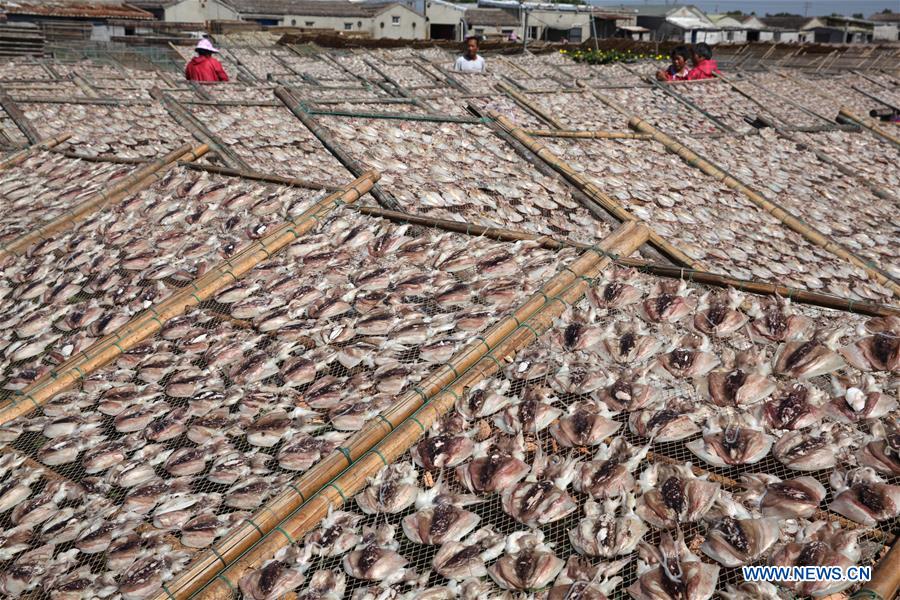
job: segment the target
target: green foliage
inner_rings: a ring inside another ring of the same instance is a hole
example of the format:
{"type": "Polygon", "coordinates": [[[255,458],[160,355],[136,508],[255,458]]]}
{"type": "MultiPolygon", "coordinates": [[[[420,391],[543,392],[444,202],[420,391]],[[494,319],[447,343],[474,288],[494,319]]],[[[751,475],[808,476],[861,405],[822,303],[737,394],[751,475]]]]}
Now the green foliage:
{"type": "Polygon", "coordinates": [[[559,51],[577,62],[584,62],[590,64],[608,64],[620,62],[629,63],[633,63],[642,60],[665,60],[665,56],[661,54],[655,54],[651,52],[634,52],[630,50],[621,51],[612,49],[614,50],[561,50],[559,51]]]}

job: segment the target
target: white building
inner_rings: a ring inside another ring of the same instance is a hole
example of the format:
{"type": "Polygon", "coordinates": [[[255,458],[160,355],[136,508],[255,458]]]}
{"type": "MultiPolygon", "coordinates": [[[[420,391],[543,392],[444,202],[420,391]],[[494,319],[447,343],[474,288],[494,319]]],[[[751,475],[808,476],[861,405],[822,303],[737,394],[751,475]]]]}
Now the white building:
{"type": "Polygon", "coordinates": [[[722,29],[724,38],[721,43],[747,43],[747,38],[748,29],[741,21],[736,18],[726,14],[707,14],[708,19],[714,23],[718,28],[722,29]]]}
{"type": "Polygon", "coordinates": [[[873,41],[896,41],[900,40],[900,12],[893,12],[889,13],[878,13],[870,16],[869,20],[874,23],[873,36],[873,41]]]}
{"type": "Polygon", "coordinates": [[[702,42],[713,44],[727,42],[727,33],[707,17],[704,12],[692,5],[684,6],[662,5],[645,5],[638,6],[637,25],[647,28],[653,32],[652,37],[657,40],[679,41],[692,44],[702,42]]]}
{"type": "Polygon", "coordinates": [[[466,24],[465,17],[466,7],[443,0],[424,0],[424,14],[428,39],[437,39],[462,41],[466,35],[466,24]]]}
{"type": "Polygon", "coordinates": [[[202,23],[213,20],[239,20],[240,17],[238,11],[224,0],[135,0],[129,3],[155,15],[157,19],[164,21],[187,23],[202,23]]]}

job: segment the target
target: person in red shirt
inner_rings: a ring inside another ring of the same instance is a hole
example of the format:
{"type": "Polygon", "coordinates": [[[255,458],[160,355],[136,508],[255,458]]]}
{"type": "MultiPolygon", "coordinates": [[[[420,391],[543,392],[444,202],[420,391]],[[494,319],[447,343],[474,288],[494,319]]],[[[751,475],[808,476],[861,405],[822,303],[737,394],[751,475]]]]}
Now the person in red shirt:
{"type": "Polygon", "coordinates": [[[712,48],[707,44],[702,42],[692,46],[691,51],[692,53],[691,60],[694,66],[687,75],[687,80],[699,80],[713,78],[719,71],[716,61],[712,59],[712,48]]]}
{"type": "Polygon", "coordinates": [[[672,63],[666,70],[659,70],[656,75],[657,80],[662,81],[673,81],[686,80],[689,72],[688,61],[690,57],[690,52],[686,46],[677,46],[672,51],[670,55],[672,63]]]}
{"type": "Polygon", "coordinates": [[[229,79],[221,63],[211,55],[219,52],[208,39],[202,38],[198,43],[195,49],[197,55],[188,62],[185,69],[185,75],[186,79],[191,81],[212,82],[227,82],[229,79]]]}

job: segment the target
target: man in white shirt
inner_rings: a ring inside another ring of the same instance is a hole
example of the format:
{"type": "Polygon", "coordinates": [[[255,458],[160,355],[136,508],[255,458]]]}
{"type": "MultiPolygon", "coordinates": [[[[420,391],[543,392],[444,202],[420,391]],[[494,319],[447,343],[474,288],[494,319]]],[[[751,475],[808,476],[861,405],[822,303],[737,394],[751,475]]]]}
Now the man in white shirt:
{"type": "Polygon", "coordinates": [[[485,62],[482,56],[477,54],[478,48],[478,41],[476,37],[469,37],[466,41],[466,51],[464,55],[458,57],[454,65],[454,70],[458,72],[467,73],[483,73],[485,69],[485,62]]]}

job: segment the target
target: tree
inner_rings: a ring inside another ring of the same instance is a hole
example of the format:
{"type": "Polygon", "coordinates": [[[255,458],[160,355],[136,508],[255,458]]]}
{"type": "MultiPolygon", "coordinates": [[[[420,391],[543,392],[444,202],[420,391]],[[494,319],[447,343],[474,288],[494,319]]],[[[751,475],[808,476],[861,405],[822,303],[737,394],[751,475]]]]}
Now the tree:
{"type": "Polygon", "coordinates": [[[854,18],[859,19],[863,19],[865,18],[863,13],[855,13],[851,16],[854,18]]]}
{"type": "Polygon", "coordinates": [[[880,13],[883,14],[893,14],[893,12],[891,9],[887,8],[886,8],[880,13]]]}
{"type": "Polygon", "coordinates": [[[774,14],[766,13],[767,18],[768,17],[800,17],[801,15],[791,13],[787,12],[780,12],[774,14]]]}

